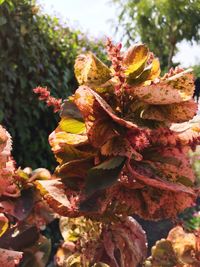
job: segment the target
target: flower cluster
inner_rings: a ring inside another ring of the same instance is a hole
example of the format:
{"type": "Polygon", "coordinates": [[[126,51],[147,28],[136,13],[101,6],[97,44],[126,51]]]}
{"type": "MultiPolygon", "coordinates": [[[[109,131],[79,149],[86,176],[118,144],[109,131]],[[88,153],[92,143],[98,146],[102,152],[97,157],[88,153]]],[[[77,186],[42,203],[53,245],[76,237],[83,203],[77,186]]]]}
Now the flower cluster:
{"type": "Polygon", "coordinates": [[[60,111],[61,107],[62,100],[61,99],[57,99],[51,96],[49,90],[46,88],[42,87],[38,87],[34,89],[33,88],[34,93],[39,94],[39,100],[45,101],[47,105],[48,106],[52,106],[54,110],[55,113],[59,111],[60,111]]]}

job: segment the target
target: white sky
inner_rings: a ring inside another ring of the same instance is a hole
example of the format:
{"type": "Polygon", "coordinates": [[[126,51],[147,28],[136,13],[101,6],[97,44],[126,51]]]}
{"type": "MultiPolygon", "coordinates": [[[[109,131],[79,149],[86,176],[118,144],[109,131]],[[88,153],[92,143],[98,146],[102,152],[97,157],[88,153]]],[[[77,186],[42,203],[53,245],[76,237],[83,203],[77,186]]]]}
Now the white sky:
{"type": "MultiPolygon", "coordinates": [[[[63,22],[67,22],[67,24],[76,29],[79,29],[90,34],[91,38],[106,36],[112,37],[115,41],[119,41],[119,37],[114,36],[115,30],[110,21],[115,19],[117,11],[114,6],[109,4],[109,0],[38,0],[37,2],[41,4],[44,12],[49,14],[53,14],[59,17],[61,17],[63,22]]],[[[183,41],[179,46],[179,51],[174,59],[174,61],[180,62],[183,67],[187,67],[196,64],[200,64],[200,45],[194,45],[192,46],[183,41]]]]}

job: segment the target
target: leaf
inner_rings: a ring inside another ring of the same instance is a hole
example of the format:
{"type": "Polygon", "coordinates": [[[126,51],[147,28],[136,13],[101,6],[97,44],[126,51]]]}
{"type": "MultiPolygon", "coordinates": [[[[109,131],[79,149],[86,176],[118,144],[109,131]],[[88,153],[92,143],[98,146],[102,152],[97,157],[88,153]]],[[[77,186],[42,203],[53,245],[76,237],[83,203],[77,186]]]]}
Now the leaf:
{"type": "Polygon", "coordinates": [[[178,103],[185,101],[191,100],[193,95],[194,90],[194,86],[193,75],[189,72],[191,72],[191,69],[187,69],[189,70],[184,71],[165,80],[161,80],[157,83],[152,84],[148,86],[142,86],[134,87],[128,92],[132,95],[136,96],[141,100],[146,103],[157,105],[162,104],[160,105],[178,103]]]}
{"type": "Polygon", "coordinates": [[[130,74],[127,78],[127,83],[130,85],[135,86],[140,84],[144,82],[148,79],[149,75],[150,75],[152,66],[150,65],[146,67],[138,76],[133,78],[130,74]]]}
{"type": "Polygon", "coordinates": [[[131,145],[128,140],[120,136],[116,136],[106,142],[101,148],[101,154],[107,156],[112,156],[110,155],[117,156],[125,156],[129,158],[131,158],[130,157],[132,153],[132,149],[131,145]]]}
{"type": "Polygon", "coordinates": [[[155,246],[153,247],[152,248],[152,253],[151,257],[146,260],[144,266],[145,267],[156,267],[160,266],[171,267],[175,267],[178,262],[178,260],[172,246],[171,242],[167,240],[163,239],[164,240],[157,241],[155,246]]]}
{"type": "MultiPolygon", "coordinates": [[[[119,196],[121,200],[120,194],[124,193],[124,195],[128,200],[129,214],[136,214],[145,219],[151,220],[155,220],[169,218],[175,216],[186,208],[191,206],[193,202],[197,197],[196,193],[193,188],[184,185],[180,183],[176,182],[169,181],[167,168],[171,168],[169,172],[169,177],[174,175],[173,170],[174,166],[167,164],[159,163],[161,164],[155,166],[151,161],[144,160],[144,162],[140,161],[136,161],[132,162],[131,167],[127,164],[128,171],[129,175],[129,183],[124,185],[129,188],[129,184],[131,185],[135,185],[132,190],[128,190],[122,191],[125,189],[120,190],[119,196]],[[132,180],[136,183],[131,183],[132,180]],[[166,172],[164,171],[166,168],[166,172]]],[[[184,161],[182,166],[176,167],[176,173],[177,177],[181,176],[178,172],[182,171],[183,166],[184,166],[183,172],[187,170],[187,166],[185,169],[184,161]]],[[[190,174],[187,173],[186,176],[189,181],[191,180],[190,174]]]]}
{"type": "Polygon", "coordinates": [[[68,199],[68,197],[65,192],[65,188],[63,184],[57,179],[54,180],[48,180],[44,181],[40,180],[35,182],[37,188],[48,204],[54,211],[60,215],[69,217],[70,216],[74,216],[75,213],[77,215],[77,208],[72,206],[74,205],[70,203],[70,199],[68,199]]]}
{"type": "Polygon", "coordinates": [[[93,91],[89,88],[85,87],[85,90],[89,91],[95,98],[96,100],[104,111],[108,114],[113,121],[123,127],[125,127],[132,130],[138,131],[138,126],[130,121],[124,119],[117,116],[111,107],[100,95],[93,91]]]}
{"type": "Polygon", "coordinates": [[[111,73],[108,67],[102,62],[93,54],[92,53],[88,53],[85,55],[81,55],[77,57],[74,68],[75,74],[76,77],[80,85],[82,84],[92,86],[98,86],[105,83],[107,81],[111,78],[111,73]]]}
{"type": "Polygon", "coordinates": [[[22,221],[26,219],[29,215],[33,208],[34,202],[35,189],[34,191],[32,188],[29,189],[21,191],[21,196],[15,200],[14,205],[14,210],[12,215],[18,219],[18,220],[22,221]]]}
{"type": "Polygon", "coordinates": [[[130,67],[131,70],[131,68],[136,70],[142,66],[146,61],[147,60],[149,51],[147,46],[143,44],[136,44],[132,46],[124,53],[123,58],[123,64],[130,67]],[[135,68],[134,66],[135,64],[135,68]]]}
{"type": "Polygon", "coordinates": [[[53,151],[59,150],[61,146],[65,144],[77,146],[87,143],[88,139],[86,135],[78,134],[67,133],[59,130],[58,128],[57,130],[51,133],[49,137],[49,141],[51,146],[52,146],[53,151]]]}
{"type": "Polygon", "coordinates": [[[72,134],[64,132],[59,132],[59,128],[56,133],[56,131],[55,131],[50,134],[49,138],[49,142],[51,146],[56,158],[58,162],[62,164],[67,162],[71,160],[73,160],[90,157],[94,155],[96,153],[94,149],[88,144],[88,140],[87,135],[72,134]]]}
{"type": "Polygon", "coordinates": [[[3,212],[6,214],[14,216],[17,220],[22,221],[26,219],[30,214],[33,208],[34,202],[34,198],[35,190],[32,188],[27,188],[29,189],[21,190],[21,196],[17,198],[14,200],[3,200],[0,202],[0,206],[3,212]]]}
{"type": "Polygon", "coordinates": [[[182,179],[182,181],[185,180],[180,178],[186,177],[184,178],[187,179],[189,184],[194,183],[195,179],[194,173],[191,167],[190,160],[187,154],[182,151],[181,151],[177,148],[173,147],[171,148],[163,148],[161,152],[158,148],[158,150],[152,150],[149,156],[145,155],[144,154],[144,159],[152,163],[150,163],[152,167],[154,166],[157,170],[158,175],[161,177],[165,178],[169,181],[177,182],[178,179],[180,183],[182,179]],[[156,154],[160,158],[157,160],[154,158],[156,154]]]}
{"type": "Polygon", "coordinates": [[[199,256],[199,246],[198,248],[199,237],[192,233],[186,233],[181,226],[175,226],[169,233],[166,239],[161,240],[156,242],[156,245],[152,249],[152,255],[145,262],[144,267],[156,267],[161,266],[172,267],[176,266],[183,267],[198,267],[200,263],[199,256]]]}
{"type": "Polygon", "coordinates": [[[0,248],[0,264],[1,266],[10,267],[14,267],[18,266],[22,258],[23,254],[22,252],[14,251],[0,248]]]}
{"type": "Polygon", "coordinates": [[[85,132],[85,123],[72,118],[64,118],[59,122],[59,126],[61,130],[62,131],[73,134],[81,134],[85,132]]]}
{"type": "Polygon", "coordinates": [[[79,206],[79,210],[84,214],[89,214],[87,213],[94,214],[103,214],[106,210],[109,200],[111,200],[111,196],[106,195],[106,191],[105,189],[103,190],[94,192],[93,194],[87,197],[86,198],[84,193],[84,199],[80,201],[79,206]],[[106,203],[106,205],[102,206],[102,202],[106,203]]]}
{"type": "MultiPolygon", "coordinates": [[[[195,259],[196,243],[196,236],[192,233],[186,233],[181,226],[178,226],[174,228],[169,232],[167,239],[168,240],[170,241],[179,261],[185,264],[193,264],[197,263],[196,259],[195,259]]],[[[198,263],[200,264],[200,260],[198,263]]]]}
{"type": "Polygon", "coordinates": [[[92,168],[94,164],[94,159],[92,158],[85,158],[87,159],[74,160],[64,164],[56,168],[56,173],[62,180],[62,182],[70,187],[77,188],[78,184],[78,179],[85,179],[87,175],[88,170],[92,168]]]}
{"type": "Polygon", "coordinates": [[[194,117],[197,111],[197,104],[192,100],[188,100],[190,101],[185,101],[180,103],[176,103],[168,105],[155,105],[147,106],[143,111],[140,116],[144,119],[148,119],[153,120],[170,122],[177,123],[188,121],[194,117]]]}
{"type": "Polygon", "coordinates": [[[170,128],[175,136],[179,141],[180,143],[184,145],[188,144],[199,137],[200,129],[200,116],[198,115],[191,120],[187,122],[181,123],[175,123],[170,126],[170,128]]]}
{"type": "Polygon", "coordinates": [[[147,76],[147,80],[152,80],[152,81],[159,77],[161,71],[160,69],[160,65],[159,60],[158,58],[154,58],[151,64],[152,65],[151,70],[148,77],[147,76]]]}
{"type": "Polygon", "coordinates": [[[2,213],[0,213],[0,237],[6,232],[9,226],[9,222],[6,216],[2,213]]]}
{"type": "Polygon", "coordinates": [[[35,225],[29,225],[23,222],[16,225],[12,226],[5,232],[3,236],[0,237],[0,247],[8,249],[18,250],[22,250],[27,247],[32,245],[36,242],[39,237],[39,234],[37,229],[35,225]]]}
{"type": "Polygon", "coordinates": [[[105,248],[105,251],[109,258],[110,265],[114,267],[129,266],[133,267],[137,267],[146,257],[147,250],[146,243],[146,237],[145,233],[141,227],[134,219],[130,217],[126,217],[126,219],[122,220],[119,219],[118,222],[110,224],[110,228],[108,225],[108,230],[103,232],[103,240],[105,248]]]}
{"type": "Polygon", "coordinates": [[[117,181],[119,175],[123,167],[125,162],[125,158],[123,157],[118,156],[110,159],[96,166],[88,171],[88,174],[86,180],[86,185],[85,189],[86,193],[88,196],[99,190],[104,189],[110,186],[117,181]]]}
{"type": "Polygon", "coordinates": [[[87,131],[87,135],[89,140],[94,147],[100,147],[108,140],[117,134],[115,130],[115,126],[113,122],[108,115],[102,108],[98,102],[96,100],[93,94],[95,92],[90,89],[91,88],[84,86],[80,86],[76,91],[74,98],[74,100],[79,109],[84,117],[87,131]]]}
{"type": "Polygon", "coordinates": [[[61,118],[71,118],[75,119],[79,121],[83,121],[83,118],[79,110],[75,104],[73,102],[73,97],[72,97],[69,99],[64,100],[63,104],[62,105],[60,114],[61,118]]]}

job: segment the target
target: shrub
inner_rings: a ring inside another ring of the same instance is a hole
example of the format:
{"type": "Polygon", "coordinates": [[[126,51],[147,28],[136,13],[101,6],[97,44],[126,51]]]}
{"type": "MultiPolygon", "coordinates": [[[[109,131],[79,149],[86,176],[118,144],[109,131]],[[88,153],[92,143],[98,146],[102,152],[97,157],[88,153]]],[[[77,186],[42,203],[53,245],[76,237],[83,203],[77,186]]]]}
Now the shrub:
{"type": "Polygon", "coordinates": [[[73,92],[77,84],[74,77],[73,70],[74,61],[77,54],[84,50],[91,50],[102,56],[102,41],[92,42],[80,31],[72,30],[65,25],[60,25],[58,18],[52,18],[48,15],[41,13],[34,1],[28,0],[6,0],[1,2],[0,9],[0,81],[0,121],[9,131],[12,134],[14,142],[14,149],[13,154],[16,160],[20,165],[33,167],[42,166],[52,168],[55,164],[47,142],[48,135],[55,127],[58,118],[47,108],[43,104],[38,102],[32,91],[37,85],[48,86],[55,97],[64,98],[73,92]]]}
{"type": "Polygon", "coordinates": [[[107,48],[108,56],[112,66],[107,66],[91,52],[78,56],[75,63],[75,74],[80,87],[73,94],[63,101],[52,97],[46,88],[38,87],[34,89],[41,100],[46,101],[48,106],[53,106],[55,111],[60,111],[60,122],[48,138],[58,164],[52,176],[47,169],[41,168],[33,171],[31,168],[17,169],[11,155],[11,138],[4,128],[0,127],[0,176],[1,180],[0,203],[0,264],[9,267],[20,265],[24,267],[45,267],[48,263],[52,244],[42,233],[46,226],[58,218],[63,241],[59,246],[55,258],[55,265],[63,267],[137,267],[142,265],[146,267],[176,266],[183,267],[198,267],[200,263],[200,243],[198,233],[186,233],[181,226],[174,227],[165,239],[159,240],[152,249],[152,255],[147,258],[147,249],[146,234],[138,223],[131,215],[154,221],[176,217],[178,213],[193,205],[199,192],[195,186],[195,176],[190,163],[188,152],[200,144],[200,132],[199,121],[193,118],[197,110],[197,105],[192,98],[194,89],[193,75],[191,71],[178,68],[172,69],[161,78],[159,62],[144,44],[138,44],[131,47],[125,52],[121,53],[121,44],[115,45],[108,39],[107,48]]]}

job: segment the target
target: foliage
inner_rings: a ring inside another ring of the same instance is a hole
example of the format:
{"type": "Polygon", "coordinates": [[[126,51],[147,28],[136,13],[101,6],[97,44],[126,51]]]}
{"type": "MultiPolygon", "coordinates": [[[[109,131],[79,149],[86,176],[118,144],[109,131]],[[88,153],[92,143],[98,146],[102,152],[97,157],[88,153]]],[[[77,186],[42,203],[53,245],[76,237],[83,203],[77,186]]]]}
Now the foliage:
{"type": "Polygon", "coordinates": [[[195,65],[191,67],[193,68],[194,71],[195,77],[195,78],[200,77],[200,65],[195,65]]]}
{"type": "MultiPolygon", "coordinates": [[[[53,210],[59,214],[70,218],[79,217],[78,219],[63,219],[71,230],[65,230],[64,245],[57,253],[59,266],[70,266],[76,262],[78,266],[87,266],[99,261],[110,266],[131,266],[137,266],[144,256],[124,263],[120,262],[123,257],[112,258],[115,254],[111,244],[105,249],[112,261],[107,260],[98,253],[100,258],[96,259],[97,243],[101,247],[102,237],[102,229],[106,226],[106,233],[110,224],[114,225],[122,219],[126,221],[127,215],[135,214],[145,219],[156,220],[175,217],[179,213],[193,204],[197,196],[194,183],[195,177],[191,167],[188,155],[190,148],[194,149],[200,142],[199,133],[199,123],[198,119],[191,120],[197,112],[197,105],[192,99],[194,88],[192,70],[174,69],[160,78],[160,71],[159,62],[145,45],[136,45],[129,48],[125,53],[121,53],[121,45],[114,45],[108,39],[107,50],[112,66],[108,67],[92,54],[88,53],[78,56],[75,65],[75,73],[80,85],[73,95],[64,101],[60,114],[61,120],[58,126],[49,137],[50,144],[59,164],[54,174],[60,179],[55,179],[36,182],[37,186],[44,198],[53,210]],[[94,227],[98,229],[93,236],[96,241],[91,241],[87,236],[94,227]],[[86,235],[86,241],[80,237],[83,230],[86,235]],[[79,247],[80,243],[84,244],[85,251],[79,247]],[[86,259],[89,252],[89,263],[86,259]],[[101,237],[99,242],[98,235],[101,237]],[[90,245],[86,245],[88,241],[90,245]]],[[[126,240],[130,247],[125,248],[121,255],[130,249],[135,242],[130,241],[130,234],[126,240]]],[[[123,243],[118,229],[117,234],[118,244],[123,243]]],[[[129,254],[125,258],[129,258],[129,254]]]]}
{"type": "Polygon", "coordinates": [[[0,125],[0,177],[1,181],[0,204],[0,263],[5,266],[12,267],[18,266],[20,262],[22,267],[45,267],[48,261],[51,249],[51,244],[50,240],[40,234],[40,230],[44,229],[48,223],[55,219],[55,215],[41,198],[35,189],[34,181],[38,179],[50,179],[51,175],[48,170],[42,168],[32,171],[29,167],[23,170],[19,169],[16,169],[15,163],[11,156],[11,138],[7,131],[0,125]]]}
{"type": "Polygon", "coordinates": [[[200,22],[199,18],[200,14],[200,4],[199,0],[193,0],[189,1],[185,0],[177,0],[179,1],[167,0],[158,1],[140,0],[142,1],[134,0],[111,0],[118,8],[119,12],[117,25],[119,23],[118,28],[122,29],[124,37],[126,37],[128,46],[131,42],[135,42],[135,38],[139,37],[141,41],[147,44],[150,48],[161,60],[161,66],[170,68],[173,64],[173,57],[177,50],[177,44],[184,40],[191,42],[195,41],[199,41],[200,36],[199,33],[200,22]]]}
{"type": "Polygon", "coordinates": [[[146,260],[145,267],[158,267],[162,266],[171,267],[198,267],[200,263],[199,252],[199,236],[192,233],[186,233],[181,226],[177,226],[170,231],[168,235],[167,239],[163,239],[159,241],[157,241],[156,245],[152,249],[152,256],[146,260]]]}
{"type": "Polygon", "coordinates": [[[61,248],[58,250],[56,259],[58,266],[67,266],[65,267],[76,266],[104,266],[129,266],[131,261],[133,267],[143,260],[146,253],[146,240],[144,232],[138,223],[130,217],[113,222],[105,222],[92,220],[81,217],[74,219],[62,217],[60,221],[60,226],[64,241],[61,248]],[[131,241],[133,245],[129,245],[131,241]]]}
{"type": "Polygon", "coordinates": [[[188,151],[200,144],[200,134],[199,119],[195,116],[198,107],[192,98],[194,89],[192,70],[174,69],[161,77],[159,62],[145,45],[134,45],[122,54],[120,44],[115,45],[108,39],[107,52],[112,66],[107,66],[90,52],[77,57],[75,64],[75,73],[80,85],[73,95],[63,101],[53,98],[46,88],[39,87],[34,91],[39,94],[39,98],[60,111],[61,119],[57,127],[48,137],[53,152],[59,164],[52,175],[45,169],[16,168],[10,155],[11,138],[4,128],[0,128],[0,170],[2,189],[0,199],[1,216],[0,247],[1,263],[13,261],[23,267],[46,267],[50,255],[51,242],[40,233],[57,216],[63,239],[55,255],[55,265],[63,267],[134,267],[142,266],[162,267],[166,262],[169,266],[184,267],[199,266],[199,236],[192,233],[185,233],[181,227],[173,228],[166,239],[159,241],[153,249],[151,257],[145,260],[147,253],[146,234],[138,223],[129,215],[137,215],[142,218],[155,221],[168,218],[174,218],[186,208],[192,206],[197,197],[198,189],[195,185],[195,177],[189,160],[188,151]],[[9,185],[3,188],[4,182],[9,185]]]}
{"type": "Polygon", "coordinates": [[[12,134],[14,142],[14,157],[20,165],[36,167],[41,166],[52,168],[56,165],[51,153],[47,141],[48,135],[55,127],[58,118],[51,113],[42,103],[38,103],[36,96],[32,93],[32,89],[39,85],[48,86],[55,97],[64,98],[68,96],[76,88],[76,83],[73,72],[73,66],[76,55],[83,50],[91,50],[102,56],[102,46],[101,41],[89,41],[87,37],[81,32],[77,30],[72,30],[67,26],[60,23],[58,18],[52,18],[48,15],[42,14],[39,9],[32,0],[6,0],[0,2],[0,49],[1,53],[0,58],[0,77],[1,82],[0,91],[0,121],[9,131],[12,134]]]}
{"type": "Polygon", "coordinates": [[[66,101],[61,112],[61,122],[54,132],[50,135],[50,143],[60,165],[56,170],[56,174],[60,177],[63,184],[59,181],[40,181],[39,185],[47,198],[50,205],[63,215],[77,216],[93,212],[102,213],[106,212],[110,213],[114,204],[116,214],[131,214],[135,213],[147,219],[158,219],[172,217],[193,203],[195,196],[193,189],[194,177],[187,154],[189,147],[195,145],[193,138],[198,134],[198,124],[195,130],[194,124],[188,124],[186,130],[181,127],[196,114],[197,106],[192,99],[194,87],[193,82],[193,77],[189,70],[185,71],[178,68],[163,77],[159,77],[159,66],[156,60],[144,45],[131,47],[123,56],[119,56],[121,46],[114,46],[109,42],[108,47],[109,55],[113,63],[108,77],[107,67],[92,55],[88,54],[84,57],[78,57],[75,66],[77,78],[83,84],[76,90],[75,94],[66,101]],[[85,127],[78,128],[76,132],[70,125],[71,120],[77,126],[85,120],[85,127]],[[101,86],[99,82],[99,78],[102,74],[108,78],[101,86]],[[97,60],[98,64],[93,64],[93,60],[97,60]],[[68,109],[73,106],[73,113],[68,109]],[[62,193],[58,194],[61,186],[62,193]],[[63,192],[67,192],[64,199],[63,192]],[[82,169],[81,174],[78,168],[82,169]],[[160,195],[157,200],[156,195],[160,195]],[[185,201],[180,200],[184,197],[185,201]],[[164,214],[160,213],[165,210],[164,214]],[[92,205],[95,201],[96,205],[92,205]]]}

